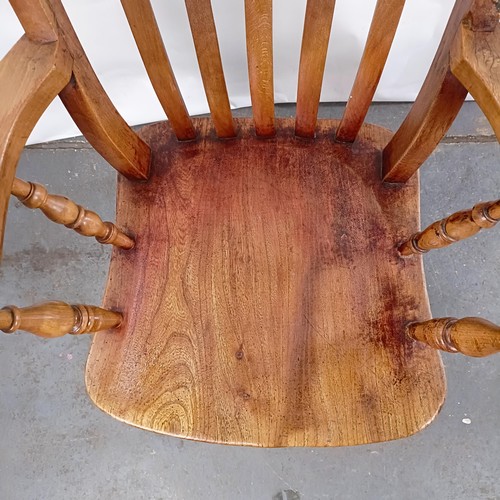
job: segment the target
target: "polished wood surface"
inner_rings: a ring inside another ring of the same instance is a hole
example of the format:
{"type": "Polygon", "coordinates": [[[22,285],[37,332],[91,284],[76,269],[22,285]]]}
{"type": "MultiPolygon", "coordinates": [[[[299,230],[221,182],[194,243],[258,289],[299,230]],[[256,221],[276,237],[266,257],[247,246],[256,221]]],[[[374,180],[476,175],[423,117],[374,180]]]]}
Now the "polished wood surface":
{"type": "Polygon", "coordinates": [[[355,81],[347,102],[345,110],[339,127],[336,133],[336,139],[345,142],[354,142],[365,118],[381,77],[399,22],[406,0],[378,0],[375,9],[367,40],[355,81]]]}
{"type": "Polygon", "coordinates": [[[315,134],[316,123],[328,46],[335,4],[335,0],[307,0],[299,68],[295,132],[297,136],[309,138],[313,138],[315,134]]]}
{"type": "Polygon", "coordinates": [[[57,301],[53,301],[23,308],[8,306],[0,310],[0,329],[6,333],[12,333],[18,330],[23,330],[44,338],[54,338],[69,334],[77,335],[113,329],[118,327],[122,321],[122,317],[120,313],[103,309],[99,307],[86,305],[71,305],[57,301]]]}
{"type": "Polygon", "coordinates": [[[435,222],[422,231],[416,233],[408,240],[399,247],[400,253],[404,256],[428,252],[429,250],[446,247],[453,243],[470,237],[474,235],[484,228],[489,228],[495,226],[500,219],[500,200],[495,201],[479,203],[470,210],[466,210],[455,213],[445,218],[435,222]]]}
{"type": "Polygon", "coordinates": [[[125,122],[114,106],[104,90],[87,58],[60,0],[49,0],[56,16],[59,34],[73,59],[72,77],[68,85],[61,91],[59,95],[63,103],[82,133],[99,154],[104,158],[119,172],[130,179],[143,180],[147,179],[150,161],[150,149],[125,122]]]}
{"type": "Polygon", "coordinates": [[[120,0],[130,26],[146,70],[156,94],[163,108],[176,135],[179,140],[192,140],[196,134],[179,89],[166,51],[153,9],[149,0],[120,0]]]}
{"type": "Polygon", "coordinates": [[[381,441],[407,436],[429,424],[443,402],[445,387],[438,351],[405,337],[405,323],[430,319],[421,259],[400,259],[395,244],[409,229],[417,230],[419,217],[417,177],[403,186],[384,185],[380,179],[381,149],[391,135],[385,129],[364,125],[355,144],[336,144],[330,137],[338,121],[318,121],[316,141],[304,141],[294,137],[294,119],[277,120],[277,137],[263,141],[255,136],[252,120],[237,120],[240,136],[237,140],[215,141],[209,118],[194,121],[202,139],[180,144],[164,123],[143,128],[141,134],[155,152],[149,184],[118,181],[117,224],[138,234],[133,252],[114,252],[104,302],[106,308],[125,312],[120,335],[95,335],[87,366],[86,382],[90,396],[99,407],[124,422],[163,433],[205,441],[262,446],[341,446],[381,441]]]}
{"type": "Polygon", "coordinates": [[[407,334],[414,339],[446,352],[459,353],[475,357],[482,357],[500,352],[500,327],[484,319],[471,317],[462,319],[450,318],[445,318],[433,319],[428,321],[412,323],[407,326],[407,334]]]}
{"type": "Polygon", "coordinates": [[[275,134],[274,117],[274,91],[273,58],[272,17],[272,0],[245,0],[245,15],[247,50],[249,81],[253,115],[255,124],[256,134],[263,137],[271,137],[275,134]]]}
{"type": "Polygon", "coordinates": [[[210,0],[185,0],[189,20],[203,82],[212,118],[217,135],[222,138],[234,137],[236,133],[234,126],[223,70],[215,24],[210,0]]]}
{"type": "Polygon", "coordinates": [[[121,0],[148,74],[170,122],[146,126],[139,135],[126,124],[109,99],[91,67],[60,0],[10,0],[26,32],[0,64],[0,241],[3,235],[10,190],[27,206],[41,209],[50,219],[114,246],[103,308],[52,302],[20,309],[12,305],[0,310],[0,329],[8,333],[21,329],[43,337],[96,332],[87,366],[86,381],[90,396],[101,409],[132,425],[181,437],[219,443],[261,446],[339,446],[378,442],[408,436],[429,424],[444,401],[445,382],[438,350],[483,357],[500,351],[500,328],[480,318],[430,318],[420,253],[470,236],[500,220],[500,201],[481,203],[470,210],[455,213],[419,232],[418,176],[412,177],[443,137],[470,90],[500,137],[499,15],[490,0],[457,0],[437,53],[417,100],[396,134],[363,122],[387,59],[405,0],[378,0],[362,60],[342,121],[316,120],[335,0],[308,0],[300,60],[296,119],[274,120],[272,0],[244,0],[249,80],[254,120],[232,120],[210,0],[185,0],[198,60],[213,119],[190,119],[178,87],[149,0],[121,0]],[[93,147],[120,172],[117,202],[117,227],[62,196],[48,194],[43,186],[14,178],[22,146],[43,111],[57,94],[93,147]]]}
{"type": "Polygon", "coordinates": [[[465,18],[457,34],[451,50],[451,70],[472,95],[488,119],[499,141],[500,140],[500,13],[493,2],[489,0],[483,4],[483,9],[472,10],[469,17],[465,18]]]}
{"type": "Polygon", "coordinates": [[[40,43],[31,39],[24,35],[0,62],[0,258],[2,252],[8,204],[18,161],[27,139],[36,123],[44,111],[70,79],[72,62],[64,48],[59,41],[40,43]]]}
{"type": "Polygon", "coordinates": [[[12,188],[12,194],[18,198],[27,208],[39,209],[51,220],[72,229],[85,236],[95,237],[98,243],[111,244],[123,249],[131,249],[134,245],[134,240],[122,232],[111,222],[105,222],[94,212],[86,209],[67,198],[59,195],[49,194],[46,188],[40,184],[28,182],[15,177],[12,188]]]}
{"type": "Polygon", "coordinates": [[[384,150],[383,178],[386,182],[402,183],[407,181],[434,150],[449,128],[459,111],[467,94],[467,90],[452,73],[450,67],[450,51],[462,20],[473,4],[473,0],[457,0],[454,7],[437,52],[421,89],[409,113],[384,150]]]}

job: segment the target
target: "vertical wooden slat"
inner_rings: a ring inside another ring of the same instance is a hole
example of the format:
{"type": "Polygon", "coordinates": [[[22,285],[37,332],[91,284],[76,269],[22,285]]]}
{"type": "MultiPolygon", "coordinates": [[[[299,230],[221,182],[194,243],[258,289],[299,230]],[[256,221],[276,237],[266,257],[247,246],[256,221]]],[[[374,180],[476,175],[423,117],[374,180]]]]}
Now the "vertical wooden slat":
{"type": "Polygon", "coordinates": [[[376,5],[372,22],[363,54],[353,87],[346,106],[343,117],[336,134],[337,139],[344,142],[354,142],[365,118],[379,82],[399,23],[405,0],[378,0],[376,5]]]}
{"type": "Polygon", "coordinates": [[[383,152],[383,180],[389,182],[405,182],[410,178],[433,151],[452,123],[459,111],[467,94],[467,90],[450,71],[450,50],[458,29],[463,18],[472,5],[473,0],[457,0],[435,57],[422,87],[408,115],[383,152]]]}
{"type": "Polygon", "coordinates": [[[179,140],[190,140],[195,138],[196,134],[179,89],[167,54],[161,36],[151,4],[149,0],[121,0],[122,5],[147,72],[157,96],[163,108],[176,135],[179,140]]]}
{"type": "Polygon", "coordinates": [[[234,137],[236,133],[232,117],[223,70],[213,13],[210,0],[185,0],[189,20],[201,74],[214,125],[218,136],[223,138],[234,137]]]}
{"type": "Polygon", "coordinates": [[[295,133],[297,136],[310,138],[314,137],[327,52],[335,3],[335,0],[308,0],[306,8],[299,69],[295,133]]]}
{"type": "Polygon", "coordinates": [[[274,98],[273,65],[272,15],[272,0],[245,0],[245,15],[248,65],[250,89],[256,132],[257,136],[268,137],[275,135],[274,116],[274,98]]]}

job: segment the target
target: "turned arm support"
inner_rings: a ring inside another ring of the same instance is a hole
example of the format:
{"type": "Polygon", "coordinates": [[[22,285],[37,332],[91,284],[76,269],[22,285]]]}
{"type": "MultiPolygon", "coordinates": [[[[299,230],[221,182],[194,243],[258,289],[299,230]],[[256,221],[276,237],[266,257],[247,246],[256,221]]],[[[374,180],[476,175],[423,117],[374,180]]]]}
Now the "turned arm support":
{"type": "Polygon", "coordinates": [[[76,335],[101,331],[118,327],[123,319],[120,313],[103,309],[95,306],[83,305],[70,305],[63,302],[54,301],[23,308],[18,308],[14,306],[8,306],[0,310],[0,330],[6,333],[11,333],[17,330],[23,330],[42,337],[51,338],[59,337],[68,334],[76,335]]]}
{"type": "Polygon", "coordinates": [[[68,227],[85,236],[94,236],[98,242],[105,244],[111,244],[123,249],[130,249],[134,247],[134,241],[128,236],[122,232],[111,222],[104,222],[95,212],[87,210],[65,197],[58,195],[49,194],[44,186],[34,183],[15,178],[11,192],[26,206],[33,209],[39,208],[50,220],[68,227]]]}
{"type": "Polygon", "coordinates": [[[411,323],[407,326],[406,331],[407,335],[413,339],[427,344],[437,349],[451,353],[455,353],[459,352],[466,355],[476,357],[481,357],[500,352],[500,327],[486,320],[479,318],[470,317],[462,319],[448,318],[433,319],[428,321],[411,323]]]}
{"type": "Polygon", "coordinates": [[[400,255],[407,256],[414,254],[424,253],[432,249],[445,247],[457,241],[465,239],[474,235],[484,228],[489,228],[495,226],[500,219],[500,200],[476,204],[471,210],[457,212],[444,219],[435,222],[422,231],[411,236],[409,240],[402,244],[399,248],[400,255]]]}

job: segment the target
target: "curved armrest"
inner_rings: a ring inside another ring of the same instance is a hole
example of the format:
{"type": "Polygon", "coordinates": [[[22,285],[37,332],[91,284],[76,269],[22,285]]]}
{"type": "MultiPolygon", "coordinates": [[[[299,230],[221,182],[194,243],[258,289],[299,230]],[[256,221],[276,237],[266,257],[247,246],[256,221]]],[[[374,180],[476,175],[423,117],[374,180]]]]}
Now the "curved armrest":
{"type": "Polygon", "coordinates": [[[489,0],[485,2],[477,1],[475,8],[464,19],[458,31],[450,53],[451,58],[450,63],[451,71],[474,98],[489,121],[499,141],[500,141],[500,28],[499,24],[500,14],[494,2],[489,0]]]}
{"type": "Polygon", "coordinates": [[[35,41],[24,35],[0,62],[0,256],[1,258],[6,215],[17,164],[23,148],[33,128],[44,111],[61,90],[66,86],[70,79],[72,67],[72,61],[62,44],[58,41],[43,43],[35,41]]]}

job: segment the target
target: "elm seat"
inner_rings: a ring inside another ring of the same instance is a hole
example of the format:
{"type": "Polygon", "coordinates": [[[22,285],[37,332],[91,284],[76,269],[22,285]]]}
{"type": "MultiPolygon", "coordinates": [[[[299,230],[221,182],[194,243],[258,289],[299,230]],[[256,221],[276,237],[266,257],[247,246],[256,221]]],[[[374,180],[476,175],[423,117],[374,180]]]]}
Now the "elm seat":
{"type": "Polygon", "coordinates": [[[389,130],[365,124],[354,147],[334,142],[328,132],[339,124],[328,120],[320,121],[315,141],[294,138],[293,119],[279,120],[274,139],[256,139],[250,119],[238,120],[239,139],[214,141],[209,119],[195,120],[200,139],[180,144],[165,123],[148,126],[139,132],[154,152],[149,184],[120,180],[117,193],[117,224],[135,236],[136,246],[133,251],[114,250],[103,306],[126,313],[120,333],[103,333],[95,336],[87,366],[86,383],[91,398],[101,409],[133,425],[177,436],[218,443],[263,446],[336,446],[389,440],[413,434],[431,421],[444,401],[445,383],[438,351],[403,336],[406,321],[430,318],[421,259],[401,259],[395,243],[404,239],[406,230],[418,230],[419,197],[417,177],[403,186],[380,183],[381,150],[390,137],[389,130]]]}
{"type": "Polygon", "coordinates": [[[420,253],[450,245],[500,221],[500,200],[478,203],[472,208],[451,215],[420,231],[418,169],[437,146],[458,113],[468,92],[474,96],[500,139],[500,65],[490,63],[500,59],[499,11],[491,0],[457,0],[422,89],[400,128],[395,133],[363,122],[381,77],[405,0],[378,0],[355,82],[341,120],[316,120],[335,1],[307,0],[298,75],[296,117],[278,120],[274,117],[272,0],[244,0],[252,119],[233,119],[210,0],[184,0],[211,118],[191,119],[186,109],[149,0],[120,0],[144,64],[168,120],[134,132],[114,108],[88,61],[60,0],[10,0],[26,32],[0,63],[0,256],[10,194],[28,207],[40,209],[49,219],[114,247],[103,307],[53,302],[22,308],[11,306],[0,309],[0,329],[8,333],[21,329],[46,337],[95,332],[86,372],[87,389],[93,401],[109,414],[132,425],[167,434],[209,442],[263,446],[341,446],[383,441],[407,436],[426,426],[436,415],[445,398],[445,380],[438,350],[483,357],[500,351],[500,327],[479,318],[431,318],[420,253]],[[65,197],[49,193],[44,186],[14,177],[25,140],[45,109],[57,95],[92,146],[119,172],[116,225],[65,197]]]}

